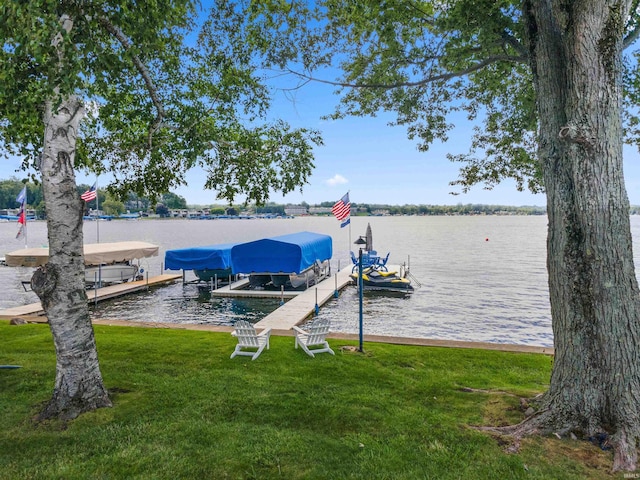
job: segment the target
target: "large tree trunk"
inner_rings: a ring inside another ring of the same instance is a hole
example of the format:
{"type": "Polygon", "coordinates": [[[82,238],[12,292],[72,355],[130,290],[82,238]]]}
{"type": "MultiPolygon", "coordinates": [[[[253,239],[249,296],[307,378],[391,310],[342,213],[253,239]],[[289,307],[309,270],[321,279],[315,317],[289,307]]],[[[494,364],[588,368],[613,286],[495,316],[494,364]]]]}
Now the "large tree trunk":
{"type": "Polygon", "coordinates": [[[541,413],[522,426],[526,429],[558,433],[576,431],[588,436],[604,432],[608,434],[615,449],[613,470],[632,470],[636,468],[636,440],[640,432],[640,324],[639,320],[640,298],[633,262],[628,200],[623,179],[621,108],[622,89],[621,74],[622,41],[628,6],[623,1],[586,0],[579,2],[552,0],[525,0],[525,9],[540,122],[540,156],[547,195],[549,288],[555,347],[555,358],[550,385],[541,413]]]}
{"type": "Polygon", "coordinates": [[[32,279],[32,287],[39,297],[48,318],[56,349],[56,381],[52,399],[41,413],[40,418],[55,418],[71,419],[86,411],[112,405],[104,387],[99,367],[93,329],[90,318],[84,280],[83,235],[82,224],[83,204],[77,193],[73,165],[78,124],[84,115],[82,104],[78,99],[70,97],[52,112],[52,105],[48,104],[45,113],[45,134],[44,149],[40,166],[47,219],[49,246],[49,259],[47,264],[36,271],[32,279]]]}

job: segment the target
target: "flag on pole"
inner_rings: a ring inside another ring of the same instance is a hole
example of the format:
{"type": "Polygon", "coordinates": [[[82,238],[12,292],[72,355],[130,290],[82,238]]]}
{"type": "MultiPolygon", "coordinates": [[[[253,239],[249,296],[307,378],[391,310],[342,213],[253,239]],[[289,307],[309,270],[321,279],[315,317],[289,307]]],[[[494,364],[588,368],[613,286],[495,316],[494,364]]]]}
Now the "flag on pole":
{"type": "Polygon", "coordinates": [[[26,200],[23,204],[22,202],[20,208],[18,215],[18,222],[20,226],[19,230],[16,236],[16,239],[20,238],[20,237],[24,232],[24,231],[26,224],[26,200]]]}
{"type": "Polygon", "coordinates": [[[90,189],[84,192],[81,196],[82,199],[86,202],[92,201],[93,200],[97,198],[97,181],[90,189]]]}
{"type": "Polygon", "coordinates": [[[27,193],[26,185],[25,185],[21,192],[20,192],[16,198],[16,202],[21,204],[23,205],[26,203],[27,193]]]}
{"type": "Polygon", "coordinates": [[[18,223],[25,225],[26,223],[26,214],[24,206],[24,205],[25,204],[21,205],[20,210],[18,216],[18,223]]]}
{"type": "Polygon", "coordinates": [[[20,226],[19,230],[16,236],[16,240],[23,234],[26,226],[26,213],[27,193],[26,184],[16,198],[16,202],[20,203],[20,208],[18,216],[18,222],[20,226]]]}
{"type": "Polygon", "coordinates": [[[350,206],[349,193],[347,192],[341,199],[334,204],[331,211],[334,216],[341,222],[341,228],[346,227],[350,222],[350,206]]]}

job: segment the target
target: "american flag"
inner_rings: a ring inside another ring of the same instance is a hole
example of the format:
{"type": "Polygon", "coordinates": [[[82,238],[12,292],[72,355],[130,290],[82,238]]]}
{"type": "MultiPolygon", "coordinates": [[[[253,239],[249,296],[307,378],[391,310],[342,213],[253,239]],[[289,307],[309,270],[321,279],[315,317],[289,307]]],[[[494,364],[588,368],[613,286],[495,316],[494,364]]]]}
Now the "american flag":
{"type": "Polygon", "coordinates": [[[349,224],[350,220],[350,206],[349,193],[347,192],[342,198],[333,205],[332,209],[332,213],[339,221],[344,222],[341,224],[341,228],[349,224]]]}
{"type": "MultiPolygon", "coordinates": [[[[16,202],[20,203],[20,208],[18,216],[18,222],[20,226],[19,230],[16,236],[16,240],[25,233],[26,221],[26,215],[27,191],[26,184],[16,198],[16,202]]],[[[26,246],[26,235],[25,237],[25,248],[26,246]]]]}
{"type": "Polygon", "coordinates": [[[92,201],[92,200],[96,199],[97,195],[97,183],[96,183],[88,190],[81,195],[81,198],[86,202],[92,201]]]}

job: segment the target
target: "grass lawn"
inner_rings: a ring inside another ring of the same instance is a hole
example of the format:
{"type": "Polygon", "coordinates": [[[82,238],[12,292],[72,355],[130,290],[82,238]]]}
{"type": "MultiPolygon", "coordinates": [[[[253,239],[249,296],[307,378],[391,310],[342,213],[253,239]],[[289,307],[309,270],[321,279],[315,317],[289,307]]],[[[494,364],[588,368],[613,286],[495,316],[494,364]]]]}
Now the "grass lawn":
{"type": "Polygon", "coordinates": [[[320,354],[314,359],[295,349],[292,337],[272,337],[271,348],[254,361],[247,357],[229,358],[236,341],[230,334],[180,330],[95,326],[102,374],[115,406],[89,413],[65,425],[56,421],[37,425],[31,420],[51,394],[55,373],[55,352],[48,326],[35,324],[12,326],[0,320],[0,364],[23,365],[19,370],[0,369],[0,479],[14,479],[501,479],[597,479],[610,477],[611,454],[585,441],[537,437],[525,440],[519,454],[506,454],[497,439],[469,427],[480,425],[506,425],[523,419],[519,397],[531,397],[547,388],[552,358],[544,355],[365,343],[365,354],[340,349],[354,342],[330,340],[336,355],[320,354]],[[469,393],[470,388],[490,391],[469,393]]]}

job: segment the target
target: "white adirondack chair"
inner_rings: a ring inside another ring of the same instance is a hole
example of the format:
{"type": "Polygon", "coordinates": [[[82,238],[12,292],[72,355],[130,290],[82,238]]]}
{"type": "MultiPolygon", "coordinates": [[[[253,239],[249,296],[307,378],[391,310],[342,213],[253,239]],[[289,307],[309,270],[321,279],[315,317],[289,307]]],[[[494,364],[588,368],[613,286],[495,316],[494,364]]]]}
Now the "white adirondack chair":
{"type": "Polygon", "coordinates": [[[254,361],[262,352],[265,347],[269,350],[269,340],[271,332],[271,328],[264,329],[258,334],[252,324],[244,320],[238,320],[235,325],[235,329],[231,334],[238,338],[238,343],[230,357],[231,359],[238,355],[245,356],[251,356],[254,361]]]}
{"type": "Polygon", "coordinates": [[[326,339],[329,332],[330,324],[330,320],[315,319],[307,329],[306,331],[299,327],[295,326],[293,328],[295,331],[295,348],[297,349],[298,345],[309,355],[313,357],[318,353],[326,352],[334,355],[334,351],[330,347],[326,339]]]}

